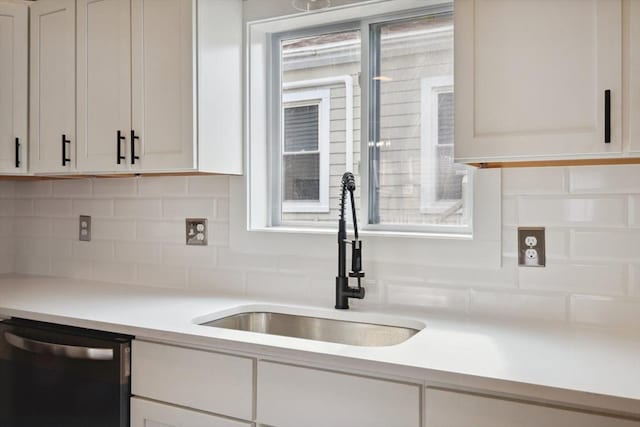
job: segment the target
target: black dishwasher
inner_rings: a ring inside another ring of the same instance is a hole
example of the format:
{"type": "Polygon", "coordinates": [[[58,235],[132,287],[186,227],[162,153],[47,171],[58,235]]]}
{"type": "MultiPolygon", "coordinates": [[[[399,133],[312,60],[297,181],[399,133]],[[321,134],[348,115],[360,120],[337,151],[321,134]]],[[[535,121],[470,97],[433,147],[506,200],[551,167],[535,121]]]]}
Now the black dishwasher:
{"type": "Polygon", "coordinates": [[[19,319],[11,319],[0,322],[0,427],[129,427],[130,371],[131,337],[109,333],[19,319]]]}

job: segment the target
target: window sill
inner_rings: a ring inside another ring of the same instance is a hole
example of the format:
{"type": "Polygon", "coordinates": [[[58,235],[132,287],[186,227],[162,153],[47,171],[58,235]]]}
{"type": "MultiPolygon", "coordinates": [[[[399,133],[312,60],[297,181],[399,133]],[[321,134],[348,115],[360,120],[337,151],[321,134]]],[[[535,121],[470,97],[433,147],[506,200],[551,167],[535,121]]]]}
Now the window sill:
{"type": "MultiPolygon", "coordinates": [[[[415,231],[397,231],[375,230],[364,230],[360,229],[358,234],[362,237],[385,238],[408,238],[423,239],[456,240],[468,241],[473,239],[472,234],[452,233],[439,233],[415,231]]],[[[301,227],[290,227],[284,226],[255,228],[247,230],[251,232],[276,233],[304,235],[332,235],[337,234],[337,224],[335,229],[327,228],[301,227]]],[[[350,230],[347,231],[352,234],[350,230]]]]}

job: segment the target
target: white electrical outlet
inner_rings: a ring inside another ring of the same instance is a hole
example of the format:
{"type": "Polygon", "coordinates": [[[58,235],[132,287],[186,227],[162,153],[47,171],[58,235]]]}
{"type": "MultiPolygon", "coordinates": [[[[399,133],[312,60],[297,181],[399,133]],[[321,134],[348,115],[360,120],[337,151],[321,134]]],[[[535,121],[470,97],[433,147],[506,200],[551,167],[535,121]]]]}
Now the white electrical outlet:
{"type": "Polygon", "coordinates": [[[518,228],[518,263],[520,266],[535,267],[544,267],[546,263],[545,251],[545,229],[540,227],[518,228]]]}

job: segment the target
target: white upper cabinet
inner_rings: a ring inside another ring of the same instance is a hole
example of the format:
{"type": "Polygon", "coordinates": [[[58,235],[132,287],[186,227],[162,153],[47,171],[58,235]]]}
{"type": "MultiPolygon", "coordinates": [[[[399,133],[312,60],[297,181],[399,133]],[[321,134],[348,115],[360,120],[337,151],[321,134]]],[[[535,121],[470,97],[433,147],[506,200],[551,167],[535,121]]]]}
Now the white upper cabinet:
{"type": "Polygon", "coordinates": [[[77,143],[78,169],[87,172],[98,171],[128,171],[127,153],[129,149],[127,144],[131,128],[131,61],[130,0],[77,0],[77,143]]]}
{"type": "Polygon", "coordinates": [[[132,12],[133,70],[132,76],[133,100],[133,128],[136,138],[130,152],[132,165],[137,169],[152,171],[164,171],[174,169],[197,169],[197,155],[194,124],[194,64],[194,31],[196,24],[192,18],[195,5],[191,0],[133,0],[132,12]]]}
{"type": "Polygon", "coordinates": [[[32,42],[32,172],[41,174],[74,173],[84,174],[205,172],[209,173],[242,174],[242,2],[238,0],[41,0],[32,4],[32,42]]]}
{"type": "Polygon", "coordinates": [[[30,137],[29,146],[31,171],[51,173],[74,171],[76,159],[75,150],[76,109],[75,88],[76,83],[75,66],[75,0],[46,0],[31,3],[31,14],[30,113],[30,137]]]}
{"type": "Polygon", "coordinates": [[[27,152],[28,84],[28,6],[21,4],[0,3],[0,172],[6,174],[17,174],[26,172],[27,162],[26,156],[27,152]]]}
{"type": "Polygon", "coordinates": [[[545,160],[620,157],[622,150],[622,24],[621,0],[456,0],[455,5],[455,59],[456,135],[455,156],[457,161],[470,163],[500,161],[545,160]]]}

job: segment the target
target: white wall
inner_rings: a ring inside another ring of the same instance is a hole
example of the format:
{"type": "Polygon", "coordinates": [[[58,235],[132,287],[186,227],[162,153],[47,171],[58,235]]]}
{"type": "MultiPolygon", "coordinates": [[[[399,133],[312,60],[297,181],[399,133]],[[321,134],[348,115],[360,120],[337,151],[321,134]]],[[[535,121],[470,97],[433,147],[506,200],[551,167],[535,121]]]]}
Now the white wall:
{"type": "MultiPolygon", "coordinates": [[[[276,255],[270,250],[239,253],[229,239],[229,230],[244,222],[242,214],[230,218],[230,205],[236,206],[245,200],[242,192],[231,194],[229,188],[242,188],[242,178],[215,177],[137,178],[16,182],[15,187],[16,268],[17,272],[112,281],[153,286],[200,289],[328,306],[333,304],[335,265],[335,239],[308,237],[308,246],[321,255],[305,255],[305,248],[291,248],[296,255],[276,255]],[[211,246],[203,248],[183,245],[184,217],[209,217],[211,246]],[[93,242],[77,242],[77,215],[93,215],[93,242]]],[[[635,328],[640,320],[640,165],[565,168],[511,169],[503,170],[503,267],[499,269],[466,268],[468,259],[452,260],[454,266],[440,267],[425,259],[420,263],[389,263],[363,258],[367,277],[368,297],[353,304],[366,307],[394,305],[448,312],[587,323],[635,328]],[[516,226],[547,226],[548,267],[540,269],[516,267],[516,226]]],[[[11,195],[11,187],[5,184],[4,194],[11,195]]]]}
{"type": "Polygon", "coordinates": [[[14,205],[13,199],[15,190],[15,183],[11,181],[0,181],[0,274],[13,272],[14,268],[14,254],[13,227],[14,205]]]}

